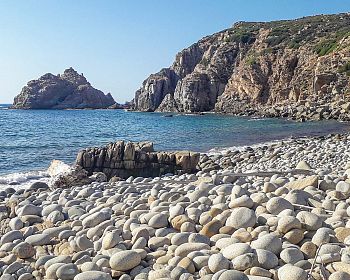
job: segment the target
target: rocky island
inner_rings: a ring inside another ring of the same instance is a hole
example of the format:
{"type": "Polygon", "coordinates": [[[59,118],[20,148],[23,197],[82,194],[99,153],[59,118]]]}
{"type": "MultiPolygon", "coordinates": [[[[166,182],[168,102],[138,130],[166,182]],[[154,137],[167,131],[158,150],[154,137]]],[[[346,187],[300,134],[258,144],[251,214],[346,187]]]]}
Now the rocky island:
{"type": "Polygon", "coordinates": [[[136,93],[133,103],[134,110],[145,111],[174,112],[197,112],[212,111],[240,115],[254,115],[276,117],[289,117],[295,119],[332,119],[349,120],[350,48],[350,14],[309,16],[295,20],[285,20],[270,22],[238,22],[230,28],[206,37],[189,47],[178,53],[172,66],[148,77],[136,93]]]}
{"type": "Polygon", "coordinates": [[[70,68],[65,70],[63,74],[54,75],[50,73],[45,74],[38,79],[30,81],[26,86],[24,86],[19,95],[15,97],[12,108],[17,109],[101,109],[113,106],[117,109],[116,103],[110,93],[106,95],[101,91],[92,87],[83,74],[80,74],[72,68],[70,68]]]}

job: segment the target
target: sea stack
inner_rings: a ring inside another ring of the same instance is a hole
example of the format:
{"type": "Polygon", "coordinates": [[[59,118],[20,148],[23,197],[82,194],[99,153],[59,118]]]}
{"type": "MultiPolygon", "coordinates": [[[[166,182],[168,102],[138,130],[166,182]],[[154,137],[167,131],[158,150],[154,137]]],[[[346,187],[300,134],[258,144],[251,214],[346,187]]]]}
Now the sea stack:
{"type": "Polygon", "coordinates": [[[106,94],[106,95],[101,91],[92,87],[83,74],[80,74],[71,67],[71,68],[65,70],[63,74],[54,75],[50,73],[45,74],[36,80],[29,81],[26,86],[23,87],[19,95],[14,98],[14,102],[12,108],[17,109],[97,109],[108,108],[116,103],[110,93],[106,94]]]}

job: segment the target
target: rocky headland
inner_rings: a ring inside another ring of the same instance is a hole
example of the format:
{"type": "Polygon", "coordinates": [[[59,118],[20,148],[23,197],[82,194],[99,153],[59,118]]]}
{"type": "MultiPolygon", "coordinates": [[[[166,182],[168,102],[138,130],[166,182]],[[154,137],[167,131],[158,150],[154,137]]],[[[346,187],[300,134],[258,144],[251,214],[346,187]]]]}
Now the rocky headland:
{"type": "Polygon", "coordinates": [[[197,279],[214,280],[350,280],[350,155],[348,151],[350,134],[284,141],[236,150],[201,155],[195,173],[170,174],[154,177],[131,176],[126,179],[114,177],[109,180],[104,173],[98,172],[91,175],[80,167],[71,168],[57,161],[53,163],[49,171],[53,177],[49,184],[38,182],[26,189],[8,188],[0,192],[0,279],[23,280],[27,279],[94,280],[112,279],[177,280],[197,279]],[[75,179],[68,185],[57,184],[57,177],[68,176],[75,179]]]}
{"type": "Polygon", "coordinates": [[[45,74],[36,80],[29,81],[26,86],[23,87],[19,95],[14,98],[14,102],[11,108],[16,109],[91,109],[118,108],[120,107],[109,93],[106,95],[101,91],[92,87],[83,74],[78,73],[72,68],[70,68],[65,70],[63,74],[54,75],[50,73],[45,74]]]}
{"type": "Polygon", "coordinates": [[[174,63],[169,67],[149,76],[136,93],[133,102],[133,109],[141,111],[178,112],[196,112],[215,111],[221,113],[270,117],[286,117],[299,120],[312,120],[327,119],[350,120],[350,99],[349,95],[350,67],[350,14],[339,14],[335,15],[321,15],[292,20],[285,20],[270,22],[238,22],[230,28],[206,37],[177,54],[174,63]]]}

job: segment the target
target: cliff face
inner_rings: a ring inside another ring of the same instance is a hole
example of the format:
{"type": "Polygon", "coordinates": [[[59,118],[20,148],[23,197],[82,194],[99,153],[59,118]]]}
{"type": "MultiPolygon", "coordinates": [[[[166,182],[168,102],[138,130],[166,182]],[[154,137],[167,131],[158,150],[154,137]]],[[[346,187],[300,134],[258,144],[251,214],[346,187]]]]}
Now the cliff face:
{"type": "Polygon", "coordinates": [[[37,80],[33,80],[29,82],[24,86],[19,95],[15,97],[12,108],[21,109],[81,109],[90,108],[94,109],[103,108],[107,108],[116,103],[110,94],[105,95],[102,91],[93,88],[83,75],[78,74],[73,68],[69,68],[61,75],[54,75],[49,73],[42,76],[37,80]]]}
{"type": "Polygon", "coordinates": [[[338,15],[316,16],[303,18],[296,20],[261,23],[249,23],[241,22],[228,29],[204,38],[178,54],[172,66],[152,75],[144,81],[142,86],[136,93],[134,101],[134,109],[142,111],[156,111],[197,112],[215,110],[219,112],[240,114],[270,109],[271,106],[279,106],[277,110],[289,112],[285,107],[294,104],[302,104],[315,102],[320,106],[330,105],[335,102],[342,102],[349,100],[350,50],[350,14],[340,14],[338,15]]]}

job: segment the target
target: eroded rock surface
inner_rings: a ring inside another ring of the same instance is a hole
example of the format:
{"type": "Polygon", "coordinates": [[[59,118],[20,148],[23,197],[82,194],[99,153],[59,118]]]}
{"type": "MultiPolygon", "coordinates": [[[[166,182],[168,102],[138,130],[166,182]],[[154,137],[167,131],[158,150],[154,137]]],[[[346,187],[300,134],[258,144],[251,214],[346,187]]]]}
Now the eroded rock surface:
{"type": "Polygon", "coordinates": [[[26,86],[23,87],[20,94],[15,97],[12,108],[19,109],[94,109],[107,108],[116,104],[116,103],[110,93],[106,95],[101,91],[92,87],[83,74],[79,74],[72,68],[70,68],[65,70],[63,74],[54,75],[50,73],[45,74],[36,80],[29,81],[26,86]]]}

